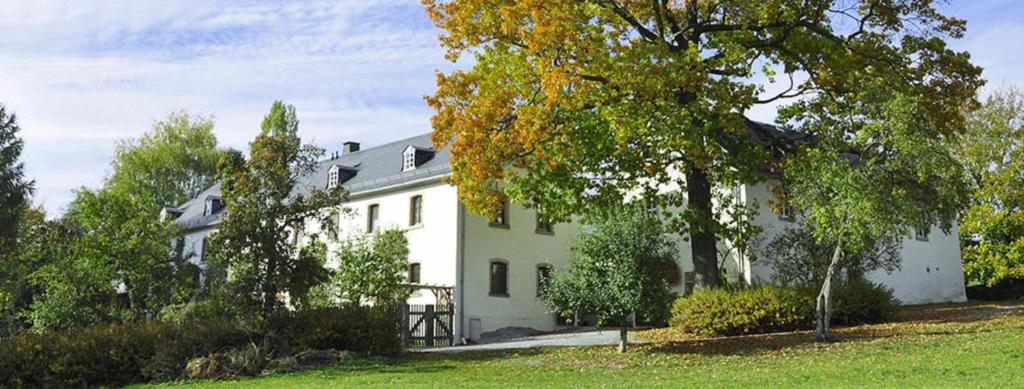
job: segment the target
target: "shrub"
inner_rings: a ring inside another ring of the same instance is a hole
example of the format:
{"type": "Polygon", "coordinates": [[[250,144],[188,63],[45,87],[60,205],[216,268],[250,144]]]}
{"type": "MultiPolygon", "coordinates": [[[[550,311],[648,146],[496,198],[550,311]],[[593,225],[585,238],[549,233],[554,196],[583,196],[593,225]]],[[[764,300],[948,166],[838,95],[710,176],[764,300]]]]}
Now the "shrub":
{"type": "Polygon", "coordinates": [[[0,342],[0,377],[5,377],[6,383],[19,387],[117,386],[148,380],[166,380],[179,378],[187,360],[195,355],[203,355],[225,347],[245,344],[251,338],[248,334],[224,322],[197,322],[184,325],[151,322],[144,324],[116,324],[97,326],[74,331],[40,333],[27,333],[0,342]]]}
{"type": "Polygon", "coordinates": [[[718,289],[697,291],[691,295],[677,299],[673,305],[670,325],[682,331],[705,336],[720,336],[789,331],[808,328],[813,324],[813,299],[805,294],[793,289],[770,286],[758,286],[732,290],[718,289]]]}
{"type": "Polygon", "coordinates": [[[160,321],[178,323],[182,323],[200,320],[213,320],[232,321],[241,314],[236,307],[216,299],[208,299],[199,301],[167,306],[159,312],[158,317],[160,321]]]}
{"type": "Polygon", "coordinates": [[[878,323],[890,320],[894,317],[901,303],[892,295],[892,289],[861,279],[855,279],[839,285],[834,295],[832,318],[833,323],[844,325],[855,325],[867,323],[878,323]]]}
{"type": "MultiPolygon", "coordinates": [[[[137,382],[181,379],[189,362],[201,356],[215,364],[199,370],[217,372],[213,376],[229,377],[259,373],[271,356],[253,343],[264,335],[237,324],[221,320],[192,320],[181,323],[160,322],[156,321],[143,324],[116,324],[96,326],[77,330],[45,333],[25,333],[13,338],[0,340],[0,386],[27,387],[54,387],[119,386],[137,382]]],[[[290,313],[282,317],[277,333],[290,340],[296,350],[328,348],[391,356],[400,352],[400,324],[397,308],[347,306],[290,313]]]]}
{"type": "Polygon", "coordinates": [[[966,293],[968,298],[973,300],[996,301],[1024,299],[1024,280],[1016,279],[1004,279],[993,286],[985,285],[971,285],[966,288],[966,293]]]}
{"type": "Polygon", "coordinates": [[[242,329],[228,322],[216,320],[198,320],[174,326],[174,331],[166,331],[158,335],[157,344],[152,355],[142,369],[143,376],[151,380],[160,381],[177,379],[181,377],[189,359],[198,356],[204,356],[225,348],[235,347],[249,343],[256,338],[257,334],[242,329]]]}
{"type": "Polygon", "coordinates": [[[293,350],[328,349],[345,350],[380,355],[397,355],[401,350],[401,323],[399,310],[395,307],[385,306],[372,307],[352,305],[339,307],[321,308],[295,312],[291,312],[280,320],[277,333],[287,338],[293,350]]]}

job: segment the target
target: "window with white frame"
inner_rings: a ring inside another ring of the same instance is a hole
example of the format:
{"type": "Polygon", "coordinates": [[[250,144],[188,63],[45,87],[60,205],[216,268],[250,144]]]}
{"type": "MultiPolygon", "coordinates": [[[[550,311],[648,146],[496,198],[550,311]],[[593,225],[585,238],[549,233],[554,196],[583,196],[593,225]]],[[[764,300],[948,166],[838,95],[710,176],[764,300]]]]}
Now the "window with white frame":
{"type": "Polygon", "coordinates": [[[404,151],[403,156],[403,171],[412,170],[416,168],[416,151],[413,147],[409,147],[404,151]]]}
{"type": "Polygon", "coordinates": [[[422,195],[417,195],[410,198],[410,209],[409,226],[417,226],[422,224],[422,217],[423,199],[422,195]]]}
{"type": "Polygon", "coordinates": [[[783,190],[781,194],[780,205],[778,209],[779,211],[779,219],[783,221],[795,221],[795,213],[789,202],[789,195],[788,191],[783,190]]]}
{"type": "Polygon", "coordinates": [[[367,222],[367,232],[370,233],[376,232],[379,228],[379,204],[373,204],[368,207],[367,222]]]}
{"type": "Polygon", "coordinates": [[[338,185],[339,179],[339,169],[336,165],[329,170],[328,188],[334,188],[338,185]]]}

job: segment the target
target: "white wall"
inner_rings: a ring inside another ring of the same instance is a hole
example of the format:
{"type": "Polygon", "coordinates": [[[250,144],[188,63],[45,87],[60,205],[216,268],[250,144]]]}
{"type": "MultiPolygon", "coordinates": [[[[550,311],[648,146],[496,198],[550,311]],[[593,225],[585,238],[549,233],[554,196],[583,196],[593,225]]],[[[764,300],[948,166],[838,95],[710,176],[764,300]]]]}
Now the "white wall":
{"type": "MultiPolygon", "coordinates": [[[[882,269],[867,274],[869,280],[880,283],[893,289],[893,294],[904,304],[915,304],[966,301],[965,287],[957,229],[955,225],[948,235],[933,226],[928,241],[919,241],[912,237],[903,239],[901,253],[901,269],[888,274],[882,269]]],[[[767,199],[771,196],[766,183],[744,185],[745,195],[751,204],[755,201],[759,203],[760,213],[754,222],[766,229],[762,235],[763,243],[769,243],[774,236],[788,227],[795,227],[794,223],[780,220],[778,216],[765,205],[767,199]]],[[[748,267],[747,279],[753,282],[770,282],[774,271],[769,267],[756,261],[748,267]]]]}
{"type": "MultiPolygon", "coordinates": [[[[367,234],[368,207],[372,204],[379,204],[379,222],[381,230],[395,228],[405,230],[408,241],[410,263],[421,263],[420,284],[455,286],[456,282],[457,236],[457,222],[458,206],[456,188],[434,179],[432,182],[395,191],[379,193],[372,196],[357,196],[343,206],[353,211],[340,217],[340,234],[342,240],[365,238],[367,234]],[[422,224],[417,226],[409,226],[410,201],[412,196],[423,195],[422,224]]],[[[435,304],[434,295],[428,291],[422,291],[417,293],[408,302],[412,304],[435,304]]],[[[338,244],[329,244],[329,248],[333,251],[338,244]]],[[[328,266],[337,266],[332,260],[328,266]]]]}
{"type": "Polygon", "coordinates": [[[902,259],[900,269],[890,274],[880,271],[870,273],[866,276],[872,281],[882,283],[893,288],[894,296],[905,304],[917,304],[947,302],[961,302],[966,301],[964,277],[962,269],[961,254],[956,225],[948,235],[933,227],[928,237],[928,241],[920,241],[912,237],[904,239],[901,254],[902,259]]]}
{"type": "Polygon", "coordinates": [[[553,236],[536,233],[536,212],[514,204],[509,209],[509,229],[491,227],[487,218],[467,212],[465,216],[464,287],[464,314],[461,319],[465,329],[463,337],[470,338],[470,322],[475,319],[480,321],[482,333],[505,327],[528,327],[540,330],[551,330],[556,328],[555,316],[537,296],[537,266],[543,264],[553,265],[555,271],[565,268],[577,230],[576,224],[562,223],[553,225],[553,236]],[[499,259],[508,263],[508,297],[490,296],[490,263],[492,259],[499,259]]]}
{"type": "Polygon", "coordinates": [[[204,254],[202,250],[202,240],[217,230],[215,226],[210,226],[188,231],[184,236],[184,245],[183,254],[190,262],[201,266],[205,266],[201,260],[204,254]],[[188,255],[192,255],[191,259],[188,255]]]}

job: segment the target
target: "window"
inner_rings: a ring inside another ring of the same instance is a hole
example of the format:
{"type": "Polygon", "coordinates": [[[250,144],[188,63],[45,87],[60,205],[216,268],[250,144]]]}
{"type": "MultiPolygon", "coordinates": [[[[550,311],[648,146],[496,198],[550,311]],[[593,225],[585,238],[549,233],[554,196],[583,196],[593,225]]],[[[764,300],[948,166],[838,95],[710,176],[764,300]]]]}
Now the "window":
{"type": "Polygon", "coordinates": [[[418,263],[411,263],[408,267],[408,282],[414,284],[420,283],[421,265],[418,263]]]}
{"type": "Polygon", "coordinates": [[[408,147],[403,154],[403,171],[412,170],[416,168],[416,152],[414,148],[408,147]]]}
{"type": "Polygon", "coordinates": [[[509,227],[508,216],[508,203],[507,199],[503,199],[501,203],[500,207],[495,213],[493,218],[489,224],[493,227],[500,227],[507,228],[509,227]]]}
{"type": "Polygon", "coordinates": [[[795,214],[793,209],[789,204],[789,195],[788,191],[783,190],[781,194],[780,204],[779,209],[779,219],[783,221],[795,221],[795,214]]]}
{"type": "Polygon", "coordinates": [[[379,204],[371,204],[368,209],[367,230],[368,233],[376,232],[379,228],[379,204]]]}
{"type": "Polygon", "coordinates": [[[549,265],[539,265],[537,268],[537,297],[542,297],[550,281],[552,267],[549,265]]]}
{"type": "Polygon", "coordinates": [[[414,226],[422,224],[422,206],[423,200],[422,195],[415,195],[410,200],[410,208],[409,225],[414,226]]]}
{"type": "Polygon", "coordinates": [[[545,221],[543,217],[539,211],[536,216],[536,228],[535,232],[541,234],[549,234],[547,235],[553,234],[552,226],[549,222],[545,221]]]}
{"type": "Polygon", "coordinates": [[[929,236],[930,229],[927,227],[918,227],[920,228],[915,228],[915,239],[919,241],[929,241],[928,234],[929,236]]]}
{"type": "Polygon", "coordinates": [[[696,284],[696,272],[691,271],[683,273],[684,285],[684,295],[692,294],[695,288],[696,284]]]}
{"type": "Polygon", "coordinates": [[[208,237],[204,237],[201,242],[200,253],[199,260],[201,263],[206,261],[208,257],[207,253],[208,245],[208,237]]]}
{"type": "Polygon", "coordinates": [[[336,166],[335,166],[330,169],[329,173],[328,184],[328,188],[333,188],[338,185],[339,177],[339,173],[340,169],[336,166]]]}
{"type": "Polygon", "coordinates": [[[208,196],[205,203],[204,216],[208,216],[213,214],[219,211],[222,207],[221,199],[218,197],[208,196]]]}
{"type": "Polygon", "coordinates": [[[490,264],[490,295],[493,296],[508,297],[508,264],[500,261],[492,261],[490,264]]]}

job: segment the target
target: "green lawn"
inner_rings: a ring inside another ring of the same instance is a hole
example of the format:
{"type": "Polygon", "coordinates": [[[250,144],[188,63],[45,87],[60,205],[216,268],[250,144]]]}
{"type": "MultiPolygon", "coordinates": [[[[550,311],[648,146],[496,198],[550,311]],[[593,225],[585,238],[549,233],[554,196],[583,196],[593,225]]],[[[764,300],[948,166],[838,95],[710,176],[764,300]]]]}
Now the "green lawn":
{"type": "Polygon", "coordinates": [[[682,386],[723,387],[1024,387],[1024,311],[990,316],[983,315],[991,306],[971,304],[959,306],[937,306],[909,309],[901,313],[901,322],[841,329],[842,341],[824,346],[814,344],[809,333],[709,340],[690,339],[668,330],[649,331],[640,335],[656,339],[654,343],[635,347],[625,355],[616,354],[612,347],[528,350],[515,352],[471,353],[452,355],[412,355],[399,359],[363,359],[340,366],[320,370],[234,381],[192,383],[198,387],[341,387],[366,386],[483,387],[648,387],[678,387],[682,386]]]}

